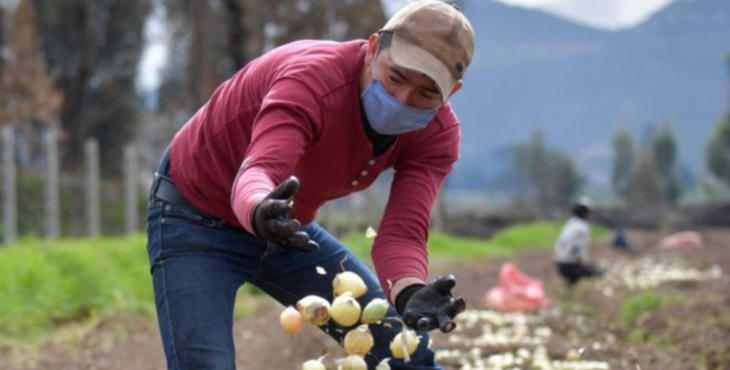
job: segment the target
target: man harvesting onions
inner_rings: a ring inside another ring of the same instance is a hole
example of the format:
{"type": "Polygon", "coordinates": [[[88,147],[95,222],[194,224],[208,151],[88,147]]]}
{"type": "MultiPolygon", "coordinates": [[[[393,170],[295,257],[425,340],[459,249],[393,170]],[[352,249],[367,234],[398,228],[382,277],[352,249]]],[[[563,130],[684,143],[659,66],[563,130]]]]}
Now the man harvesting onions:
{"type": "MultiPolygon", "coordinates": [[[[161,160],[151,193],[148,211],[148,245],[160,329],[169,369],[235,369],[232,327],[234,301],[239,286],[250,282],[286,306],[312,294],[332,300],[332,279],[317,275],[317,265],[331,275],[340,271],[340,262],[346,258],[345,269],[361,276],[369,289],[359,300],[363,304],[378,296],[391,302],[390,316],[401,315],[407,325],[422,332],[421,343],[409,362],[391,360],[392,369],[437,369],[425,332],[438,328],[446,332],[454,328],[452,318],[466,307],[463,298],[453,296],[454,276],[448,275],[428,283],[427,242],[430,213],[443,182],[458,157],[459,123],[447,99],[461,88],[463,75],[473,57],[474,33],[467,19],[455,8],[440,1],[424,0],[405,6],[394,15],[381,30],[367,39],[343,42],[305,40],[284,45],[258,57],[222,84],[175,136],[161,160]],[[390,195],[371,253],[377,275],[315,221],[317,210],[326,202],[369,187],[384,169],[395,169],[390,195]]],[[[372,328],[376,344],[365,358],[370,368],[389,355],[388,344],[401,328],[380,326],[372,328]]],[[[344,332],[331,323],[322,328],[339,341],[344,332]]]]}

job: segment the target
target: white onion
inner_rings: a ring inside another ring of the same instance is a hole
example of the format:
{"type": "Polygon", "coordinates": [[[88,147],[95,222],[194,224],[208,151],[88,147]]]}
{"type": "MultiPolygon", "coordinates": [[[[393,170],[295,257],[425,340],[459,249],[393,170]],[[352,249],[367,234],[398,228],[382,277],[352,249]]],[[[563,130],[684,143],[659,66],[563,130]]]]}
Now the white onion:
{"type": "Polygon", "coordinates": [[[299,300],[296,305],[297,310],[305,321],[316,326],[324,325],[329,319],[329,312],[330,306],[328,301],[318,296],[310,295],[299,300]]]}
{"type": "Polygon", "coordinates": [[[355,273],[350,271],[346,271],[336,275],[332,282],[335,296],[338,296],[346,292],[350,292],[353,298],[357,298],[363,295],[367,292],[367,287],[361,277],[355,273]]]}
{"type": "Polygon", "coordinates": [[[359,318],[360,318],[361,308],[359,304],[352,296],[349,292],[341,295],[334,299],[329,309],[329,315],[335,322],[343,326],[351,326],[358,322],[359,318]]]}
{"type": "Polygon", "coordinates": [[[388,302],[384,299],[380,298],[374,298],[366,305],[362,312],[361,322],[368,324],[373,324],[385,317],[387,313],[389,306],[388,302]]]}
{"type": "Polygon", "coordinates": [[[405,355],[404,349],[406,350],[408,355],[410,355],[414,353],[420,341],[420,339],[413,330],[406,330],[405,341],[405,347],[403,341],[403,332],[397,334],[390,343],[390,349],[392,354],[394,358],[398,358],[400,359],[405,358],[406,354],[405,355]]]}
{"type": "Polygon", "coordinates": [[[344,339],[343,344],[345,352],[349,355],[357,354],[355,355],[365,356],[374,345],[374,339],[367,325],[361,325],[347,333],[344,339]]]}
{"type": "Polygon", "coordinates": [[[280,323],[285,332],[286,332],[291,336],[293,336],[299,332],[301,328],[302,320],[302,316],[296,309],[289,305],[280,315],[280,323]]]}
{"type": "Polygon", "coordinates": [[[302,366],[301,370],[326,370],[326,368],[324,364],[319,360],[308,360],[302,364],[302,366]]]}
{"type": "Polygon", "coordinates": [[[367,365],[365,361],[361,356],[355,355],[350,355],[344,358],[338,367],[338,370],[367,370],[367,365]]]}

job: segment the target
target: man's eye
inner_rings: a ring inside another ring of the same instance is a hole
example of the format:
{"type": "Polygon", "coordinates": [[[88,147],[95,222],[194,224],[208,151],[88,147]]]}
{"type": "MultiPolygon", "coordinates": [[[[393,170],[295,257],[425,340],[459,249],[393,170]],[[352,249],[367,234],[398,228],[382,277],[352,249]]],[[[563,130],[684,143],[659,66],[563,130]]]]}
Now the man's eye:
{"type": "Polygon", "coordinates": [[[436,98],[436,95],[433,93],[427,92],[425,91],[421,91],[420,94],[423,97],[427,99],[432,100],[436,98]]]}
{"type": "Polygon", "coordinates": [[[401,80],[397,77],[393,75],[389,75],[389,79],[393,82],[398,84],[401,83],[401,80]]]}

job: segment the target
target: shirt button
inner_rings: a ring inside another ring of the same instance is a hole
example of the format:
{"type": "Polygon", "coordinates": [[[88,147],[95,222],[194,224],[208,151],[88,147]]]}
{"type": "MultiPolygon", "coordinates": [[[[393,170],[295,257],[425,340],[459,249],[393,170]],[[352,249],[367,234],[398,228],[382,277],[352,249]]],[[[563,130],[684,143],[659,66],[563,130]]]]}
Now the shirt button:
{"type": "Polygon", "coordinates": [[[362,178],[363,177],[366,177],[368,175],[368,171],[367,170],[363,170],[361,173],[362,178]]]}
{"type": "Polygon", "coordinates": [[[374,166],[376,162],[376,161],[372,159],[368,161],[368,163],[370,166],[374,166]]]}
{"type": "Polygon", "coordinates": [[[357,180],[353,180],[351,183],[352,186],[357,186],[359,183],[359,181],[357,180]]]}

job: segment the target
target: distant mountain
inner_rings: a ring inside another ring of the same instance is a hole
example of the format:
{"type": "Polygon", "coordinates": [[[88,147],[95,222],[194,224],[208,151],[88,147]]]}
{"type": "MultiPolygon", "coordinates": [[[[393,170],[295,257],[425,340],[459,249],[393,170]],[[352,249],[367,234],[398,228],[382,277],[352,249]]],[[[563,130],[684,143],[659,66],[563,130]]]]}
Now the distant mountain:
{"type": "Polygon", "coordinates": [[[680,161],[696,174],[704,170],[704,149],[711,130],[726,108],[728,78],[726,73],[725,56],[730,50],[730,0],[678,0],[639,26],[629,30],[614,32],[591,29],[538,11],[508,6],[489,0],[464,0],[461,6],[474,25],[477,36],[477,48],[474,61],[467,74],[464,87],[452,100],[463,125],[462,156],[449,183],[449,189],[480,188],[498,184],[502,169],[509,164],[497,154],[506,147],[527,140],[536,127],[545,129],[547,143],[569,154],[589,178],[593,187],[608,187],[610,176],[612,134],[622,125],[630,129],[639,141],[645,133],[667,121],[671,122],[678,140],[680,161]]]}

